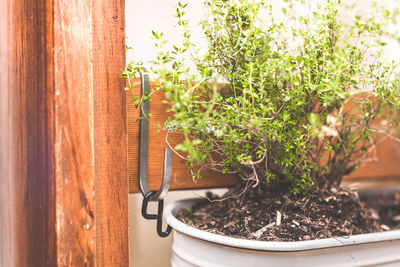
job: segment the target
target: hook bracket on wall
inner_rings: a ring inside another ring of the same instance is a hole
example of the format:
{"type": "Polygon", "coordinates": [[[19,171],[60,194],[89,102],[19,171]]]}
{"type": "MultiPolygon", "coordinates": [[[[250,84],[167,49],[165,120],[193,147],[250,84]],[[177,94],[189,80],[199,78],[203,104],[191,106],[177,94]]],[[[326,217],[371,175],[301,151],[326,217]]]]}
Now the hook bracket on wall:
{"type": "MultiPolygon", "coordinates": [[[[162,231],[162,222],[164,199],[169,189],[172,178],[172,165],[173,151],[169,148],[164,149],[163,175],[162,179],[162,183],[158,191],[153,191],[149,190],[148,183],[148,139],[149,123],[148,119],[149,109],[149,100],[142,103],[140,111],[140,117],[145,119],[140,119],[140,132],[139,155],[139,186],[144,197],[142,204],[142,216],[146,219],[153,220],[157,220],[157,233],[162,237],[166,237],[171,233],[171,228],[168,224],[166,231],[162,231]],[[148,214],[147,209],[148,203],[152,201],[158,201],[158,210],[157,214],[148,214]]],[[[141,74],[141,96],[148,95],[150,91],[150,85],[147,71],[144,67],[141,74]]]]}

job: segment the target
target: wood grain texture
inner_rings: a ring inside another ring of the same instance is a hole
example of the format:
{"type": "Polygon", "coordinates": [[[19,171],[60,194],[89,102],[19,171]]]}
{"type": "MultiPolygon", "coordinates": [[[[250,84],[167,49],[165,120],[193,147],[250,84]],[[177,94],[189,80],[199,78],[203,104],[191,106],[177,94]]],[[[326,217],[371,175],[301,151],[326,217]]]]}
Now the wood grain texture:
{"type": "MultiPolygon", "coordinates": [[[[163,160],[163,148],[167,146],[165,139],[165,131],[160,130],[160,134],[155,133],[160,128],[157,124],[163,125],[164,121],[171,115],[165,111],[169,108],[163,101],[165,100],[162,93],[158,92],[152,96],[152,100],[150,103],[150,112],[152,116],[149,127],[149,147],[148,170],[148,182],[150,190],[157,190],[161,184],[163,160]]],[[[357,170],[345,179],[354,179],[361,178],[381,177],[384,179],[389,176],[392,181],[396,177],[400,177],[400,143],[390,140],[381,143],[377,148],[377,161],[360,166],[357,170]]],[[[237,179],[233,176],[225,175],[211,171],[204,171],[201,179],[196,184],[192,181],[190,172],[186,166],[184,161],[174,154],[173,165],[173,178],[171,190],[226,187],[232,186],[237,183],[237,179]]],[[[131,102],[132,94],[140,96],[140,89],[138,85],[131,91],[127,91],[127,112],[128,134],[128,155],[129,177],[129,188],[131,193],[140,193],[138,181],[139,155],[139,123],[137,119],[139,116],[139,110],[135,108],[133,102],[131,102]]],[[[169,138],[171,145],[177,144],[179,137],[171,136],[169,138]]],[[[132,82],[141,82],[138,79],[132,82]]],[[[155,84],[150,85],[155,87],[155,84]]]]}
{"type": "Polygon", "coordinates": [[[12,105],[12,92],[7,89],[11,88],[11,81],[10,77],[12,66],[10,61],[12,42],[13,35],[10,29],[13,25],[10,19],[10,3],[7,1],[0,1],[0,79],[0,168],[0,266],[13,266],[15,262],[15,244],[13,234],[15,231],[15,218],[12,207],[14,206],[13,187],[13,183],[11,165],[13,162],[13,158],[11,146],[12,138],[12,105]]]}
{"type": "Polygon", "coordinates": [[[1,175],[1,185],[7,192],[1,202],[8,206],[5,221],[1,220],[0,224],[6,224],[4,230],[9,231],[2,242],[2,252],[6,248],[7,254],[2,253],[0,261],[2,266],[47,266],[56,264],[55,239],[55,227],[54,188],[53,155],[49,153],[52,149],[53,134],[52,115],[52,89],[51,79],[48,75],[48,70],[51,66],[51,55],[48,50],[47,44],[52,35],[48,19],[48,1],[26,1],[2,1],[6,6],[1,17],[1,51],[7,50],[1,65],[1,75],[6,75],[2,80],[1,90],[4,94],[6,104],[1,119],[1,127],[7,127],[1,134],[1,139],[5,138],[7,145],[1,147],[4,160],[5,170],[1,167],[6,176],[1,175]]]}
{"type": "Polygon", "coordinates": [[[94,266],[95,234],[94,210],[95,186],[94,146],[93,103],[92,44],[91,40],[92,22],[90,3],[85,1],[54,1],[54,54],[55,112],[55,128],[56,138],[55,143],[56,165],[57,249],[58,265],[63,266],[94,266]]]}
{"type": "Polygon", "coordinates": [[[345,178],[351,180],[359,178],[361,179],[366,178],[382,178],[382,180],[388,179],[391,180],[400,179],[400,143],[389,139],[387,139],[381,143],[377,146],[376,157],[377,161],[370,162],[366,164],[361,166],[353,173],[345,178]]]}
{"type": "Polygon", "coordinates": [[[94,113],[95,173],[95,186],[96,253],[96,266],[129,266],[129,252],[128,211],[127,147],[126,130],[125,81],[121,78],[121,71],[125,65],[125,0],[94,0],[92,5],[93,11],[93,76],[95,83],[93,89],[94,113]]]}
{"type": "Polygon", "coordinates": [[[110,6],[120,14],[124,14],[124,3],[119,1],[101,1],[7,0],[0,3],[0,126],[0,266],[10,267],[39,266],[128,266],[127,178],[126,173],[125,102],[119,71],[124,62],[124,28],[123,15],[118,21],[114,19],[110,6]],[[112,127],[104,120],[113,120],[112,127]],[[110,50],[115,56],[115,62],[110,54],[110,50]],[[104,41],[101,36],[108,36],[104,41]]]}
{"type": "Polygon", "coordinates": [[[57,184],[57,202],[58,240],[57,238],[59,264],[63,266],[127,266],[129,261],[128,250],[128,194],[126,170],[125,99],[120,73],[125,63],[124,1],[101,0],[88,2],[84,1],[71,2],[66,1],[56,1],[54,12],[55,52],[56,116],[58,120],[56,124],[57,184]],[[67,207],[62,210],[58,207],[67,207]]]}

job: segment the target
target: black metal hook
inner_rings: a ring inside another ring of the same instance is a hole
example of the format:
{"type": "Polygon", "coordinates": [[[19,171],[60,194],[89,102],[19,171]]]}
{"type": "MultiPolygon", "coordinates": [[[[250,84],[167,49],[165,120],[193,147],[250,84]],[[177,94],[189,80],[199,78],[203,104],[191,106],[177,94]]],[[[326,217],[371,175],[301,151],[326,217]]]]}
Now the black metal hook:
{"type": "Polygon", "coordinates": [[[158,214],[149,214],[147,213],[148,203],[150,201],[151,197],[157,193],[156,191],[149,191],[144,197],[143,199],[141,213],[142,211],[142,215],[145,219],[152,220],[157,219],[158,214]]]}
{"type": "Polygon", "coordinates": [[[167,227],[165,231],[162,230],[163,218],[163,214],[164,200],[162,199],[158,201],[158,208],[157,225],[157,232],[160,237],[166,237],[170,234],[172,229],[170,225],[167,224],[167,227]]]}
{"type": "MultiPolygon", "coordinates": [[[[153,220],[157,220],[157,232],[161,237],[165,237],[169,235],[171,231],[171,227],[168,225],[164,233],[162,229],[162,219],[164,202],[163,200],[169,189],[172,178],[172,163],[173,153],[171,149],[167,148],[164,149],[163,177],[161,186],[158,191],[149,191],[147,175],[148,161],[148,135],[149,123],[147,119],[142,119],[140,122],[140,127],[139,170],[139,185],[144,197],[142,204],[142,216],[146,219],[153,220]],[[158,201],[158,214],[148,214],[147,210],[149,201],[158,201]]],[[[143,68],[143,73],[141,73],[141,95],[149,94],[150,90],[149,78],[145,68],[143,68]]],[[[147,117],[149,113],[149,102],[145,101],[141,109],[141,117],[147,117]]]]}
{"type": "Polygon", "coordinates": [[[158,191],[150,191],[144,196],[143,200],[141,213],[142,211],[142,216],[146,219],[153,220],[157,220],[157,232],[160,237],[166,237],[170,234],[172,229],[171,226],[167,225],[167,229],[164,231],[162,230],[163,216],[164,199],[158,200],[158,210],[157,214],[150,214],[147,212],[148,202],[150,201],[151,197],[155,195],[158,191]]]}

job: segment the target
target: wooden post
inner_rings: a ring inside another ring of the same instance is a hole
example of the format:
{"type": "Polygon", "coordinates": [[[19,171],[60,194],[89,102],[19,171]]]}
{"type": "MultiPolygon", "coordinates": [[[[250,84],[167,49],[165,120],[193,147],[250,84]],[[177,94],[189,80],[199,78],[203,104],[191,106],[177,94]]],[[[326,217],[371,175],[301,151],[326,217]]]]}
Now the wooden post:
{"type": "Polygon", "coordinates": [[[125,122],[125,96],[119,70],[125,65],[124,1],[107,0],[89,1],[45,0],[40,1],[26,0],[6,0],[0,2],[0,126],[0,266],[128,266],[128,191],[125,122]]]}

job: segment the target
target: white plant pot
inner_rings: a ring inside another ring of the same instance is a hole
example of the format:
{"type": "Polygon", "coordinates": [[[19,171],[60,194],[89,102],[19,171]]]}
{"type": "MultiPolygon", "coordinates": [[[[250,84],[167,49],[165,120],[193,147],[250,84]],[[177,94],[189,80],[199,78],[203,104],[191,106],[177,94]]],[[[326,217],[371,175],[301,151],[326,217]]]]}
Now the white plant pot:
{"type": "Polygon", "coordinates": [[[330,266],[400,266],[400,230],[373,233],[334,238],[304,241],[286,242],[272,242],[248,240],[224,236],[203,231],[187,225],[179,221],[174,215],[183,208],[191,208],[199,199],[189,199],[175,202],[167,206],[164,213],[165,220],[174,230],[171,263],[173,267],[200,266],[208,267],[219,266],[242,266],[246,267],[253,266],[330,266]]]}

